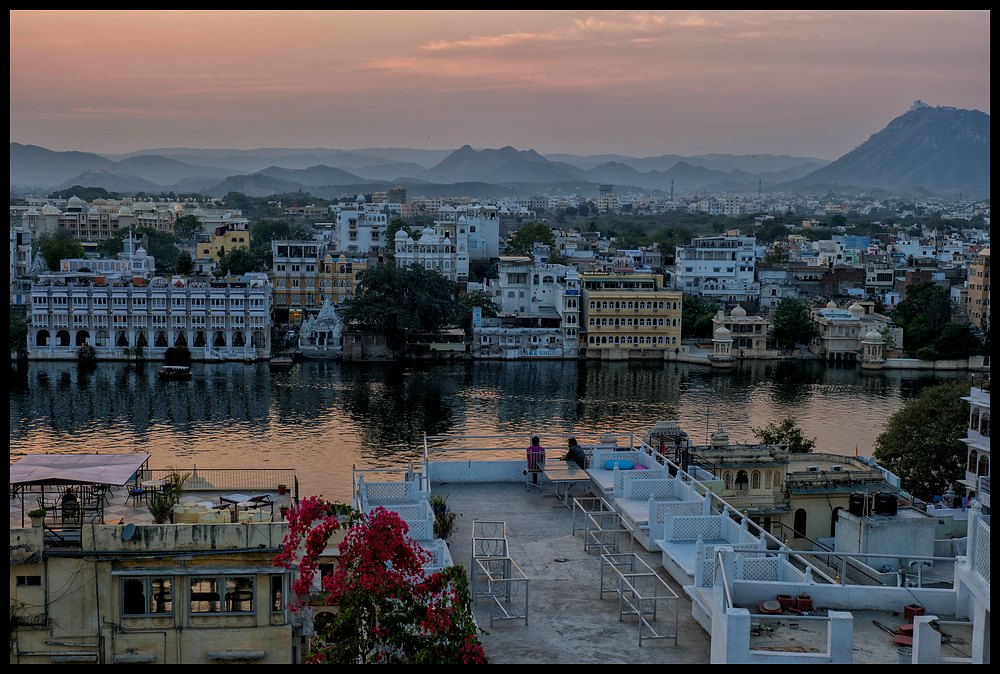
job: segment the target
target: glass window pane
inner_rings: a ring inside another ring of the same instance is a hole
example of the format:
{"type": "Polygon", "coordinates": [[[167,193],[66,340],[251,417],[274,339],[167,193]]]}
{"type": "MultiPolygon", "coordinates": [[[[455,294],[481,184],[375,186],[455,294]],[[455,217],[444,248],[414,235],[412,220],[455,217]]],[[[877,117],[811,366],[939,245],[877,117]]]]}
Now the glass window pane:
{"type": "Polygon", "coordinates": [[[217,578],[191,578],[191,613],[208,613],[221,611],[221,598],[219,592],[219,584],[217,578]]]}

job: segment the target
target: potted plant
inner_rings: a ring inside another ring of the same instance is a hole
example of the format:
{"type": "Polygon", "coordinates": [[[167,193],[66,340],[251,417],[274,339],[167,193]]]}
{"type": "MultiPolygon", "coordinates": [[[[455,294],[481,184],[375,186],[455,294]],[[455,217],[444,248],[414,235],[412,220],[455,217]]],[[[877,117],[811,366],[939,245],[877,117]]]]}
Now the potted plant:
{"type": "Polygon", "coordinates": [[[33,527],[42,527],[44,524],[44,520],[46,516],[47,512],[44,508],[36,508],[27,513],[31,521],[33,527]]]}
{"type": "Polygon", "coordinates": [[[433,528],[435,536],[447,542],[451,537],[457,515],[454,511],[451,511],[446,502],[448,498],[438,495],[434,495],[430,497],[429,502],[434,513],[434,523],[433,528]]]}

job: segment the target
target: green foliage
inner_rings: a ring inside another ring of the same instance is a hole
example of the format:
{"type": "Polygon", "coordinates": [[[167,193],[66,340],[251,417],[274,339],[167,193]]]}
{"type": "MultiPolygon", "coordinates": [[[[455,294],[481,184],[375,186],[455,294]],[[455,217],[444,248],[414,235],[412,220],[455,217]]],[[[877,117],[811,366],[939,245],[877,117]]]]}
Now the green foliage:
{"type": "Polygon", "coordinates": [[[545,223],[531,222],[524,223],[511,237],[504,251],[505,255],[518,255],[523,256],[530,255],[535,243],[540,243],[551,247],[555,247],[555,238],[551,229],[545,223]]]}
{"type": "Polygon", "coordinates": [[[155,492],[152,496],[147,507],[153,518],[155,524],[163,524],[169,521],[169,518],[174,506],[174,502],[169,495],[162,492],[155,492]]]}
{"type": "Polygon", "coordinates": [[[88,344],[84,344],[77,349],[77,360],[79,364],[86,365],[96,363],[97,357],[95,348],[88,344]]]}
{"type": "Polygon", "coordinates": [[[903,347],[913,353],[925,346],[929,346],[951,320],[953,309],[949,291],[931,282],[916,284],[907,289],[906,296],[896,307],[892,313],[893,322],[903,329],[903,347]]]}
{"type": "Polygon", "coordinates": [[[762,444],[776,444],[785,445],[790,453],[811,453],[816,447],[816,438],[808,439],[792,417],[788,417],[779,422],[772,422],[763,427],[752,427],[751,430],[762,444]]]}
{"type": "Polygon", "coordinates": [[[939,384],[928,388],[906,403],[904,407],[890,417],[883,432],[876,438],[874,455],[881,465],[899,476],[905,489],[921,499],[928,500],[934,495],[942,493],[963,476],[966,446],[960,441],[965,435],[969,419],[969,406],[961,397],[968,395],[969,387],[964,380],[939,384]]]}
{"type": "Polygon", "coordinates": [[[464,293],[460,295],[456,308],[456,313],[455,322],[460,325],[467,331],[471,329],[473,308],[477,306],[481,307],[483,318],[498,316],[498,309],[491,294],[483,290],[472,290],[464,293]]]}
{"type": "Polygon", "coordinates": [[[438,494],[434,494],[429,498],[429,503],[434,513],[435,520],[433,525],[434,535],[439,538],[447,542],[450,541],[458,514],[447,506],[447,496],[443,497],[438,494]]]}
{"type": "Polygon", "coordinates": [[[80,242],[71,236],[68,231],[60,229],[51,235],[43,235],[38,242],[38,246],[50,271],[58,271],[60,260],[65,259],[80,259],[84,257],[84,249],[80,242]]]}
{"type": "Polygon", "coordinates": [[[19,357],[27,352],[28,324],[21,316],[16,315],[12,315],[10,319],[9,328],[10,351],[15,352],[19,357]]]}
{"type": "Polygon", "coordinates": [[[372,266],[360,273],[358,293],[352,298],[348,298],[341,313],[345,324],[357,329],[384,333],[390,348],[398,351],[405,344],[407,336],[418,333],[435,332],[450,325],[455,315],[456,303],[453,284],[438,272],[417,265],[401,268],[388,264],[372,266]]]}
{"type": "Polygon", "coordinates": [[[191,352],[186,346],[173,346],[166,349],[164,356],[164,363],[167,365],[179,365],[181,366],[190,365],[192,361],[191,352]]]}
{"type": "Polygon", "coordinates": [[[195,264],[190,254],[186,251],[180,251],[177,257],[175,265],[175,271],[177,274],[186,276],[192,274],[195,268],[195,264]]]}
{"type": "Polygon", "coordinates": [[[769,248],[762,261],[762,265],[769,266],[789,261],[789,255],[787,247],[782,242],[776,242],[769,248]]]}
{"type": "Polygon", "coordinates": [[[32,518],[41,517],[45,517],[47,513],[47,510],[43,508],[37,508],[32,510],[27,513],[28,517],[32,518]]]}
{"type": "Polygon", "coordinates": [[[682,338],[696,337],[700,338],[712,336],[712,319],[721,307],[715,299],[707,299],[694,295],[685,294],[682,299],[682,338]]]}
{"type": "Polygon", "coordinates": [[[220,251],[221,255],[217,268],[222,275],[240,275],[252,272],[262,272],[267,270],[267,265],[265,260],[261,256],[247,248],[239,247],[227,252],[220,251]]]}
{"type": "Polygon", "coordinates": [[[198,234],[202,233],[203,229],[202,223],[197,217],[192,214],[185,214],[178,217],[175,221],[173,227],[174,235],[178,240],[185,241],[194,241],[198,234]]]}
{"type": "Polygon", "coordinates": [[[806,344],[818,335],[818,328],[812,319],[809,306],[805,301],[798,298],[785,298],[780,301],[775,310],[773,321],[773,326],[776,345],[780,348],[793,348],[798,344],[806,344]]]}
{"type": "Polygon", "coordinates": [[[100,198],[109,200],[121,198],[117,192],[108,192],[106,189],[98,187],[87,187],[75,185],[67,189],[57,191],[50,193],[49,197],[53,199],[67,199],[76,196],[88,203],[100,198]]]}

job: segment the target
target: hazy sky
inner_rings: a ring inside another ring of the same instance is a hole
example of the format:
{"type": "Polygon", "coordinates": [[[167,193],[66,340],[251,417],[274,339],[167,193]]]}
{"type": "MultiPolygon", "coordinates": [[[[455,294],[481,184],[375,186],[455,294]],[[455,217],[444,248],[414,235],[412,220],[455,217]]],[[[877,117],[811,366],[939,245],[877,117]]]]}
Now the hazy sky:
{"type": "Polygon", "coordinates": [[[835,159],[856,147],[919,99],[929,104],[990,111],[990,11],[972,11],[429,11],[88,11],[10,11],[10,140],[54,149],[115,153],[155,147],[321,147],[325,148],[400,147],[439,149],[512,146],[547,153],[652,155],[670,153],[787,154],[835,159]]]}

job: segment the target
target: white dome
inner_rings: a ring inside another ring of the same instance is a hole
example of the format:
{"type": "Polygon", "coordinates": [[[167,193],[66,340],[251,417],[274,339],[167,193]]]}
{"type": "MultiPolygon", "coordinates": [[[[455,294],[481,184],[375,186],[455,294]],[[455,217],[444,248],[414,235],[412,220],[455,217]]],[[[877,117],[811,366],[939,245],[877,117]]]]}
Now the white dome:
{"type": "Polygon", "coordinates": [[[78,197],[74,195],[74,196],[70,197],[66,205],[70,208],[83,208],[84,204],[83,200],[78,197]]]}
{"type": "Polygon", "coordinates": [[[405,230],[399,228],[394,236],[394,241],[405,241],[409,238],[405,230]]]}
{"type": "Polygon", "coordinates": [[[435,233],[434,229],[428,226],[423,229],[420,238],[419,243],[437,243],[437,237],[435,233]]]}
{"type": "Polygon", "coordinates": [[[127,206],[122,206],[119,211],[118,214],[119,217],[128,216],[132,216],[133,214],[132,210],[127,206]]]}
{"type": "Polygon", "coordinates": [[[829,309],[837,309],[837,304],[832,299],[827,303],[826,308],[829,309]]]}
{"type": "Polygon", "coordinates": [[[721,326],[713,332],[713,339],[718,340],[726,340],[731,338],[731,331],[724,327],[725,326],[721,326]]]}
{"type": "Polygon", "coordinates": [[[52,205],[47,203],[42,207],[41,211],[43,215],[58,215],[62,212],[59,209],[52,205]]]}
{"type": "Polygon", "coordinates": [[[870,342],[881,343],[884,341],[882,335],[876,330],[872,329],[863,336],[863,341],[870,342]]]}
{"type": "Polygon", "coordinates": [[[849,313],[855,318],[861,318],[865,313],[864,307],[859,304],[855,302],[848,307],[849,313]]]}
{"type": "Polygon", "coordinates": [[[360,194],[356,197],[356,203],[362,204],[366,202],[364,195],[360,194]]]}
{"type": "Polygon", "coordinates": [[[735,318],[739,318],[746,317],[747,313],[745,309],[743,309],[740,305],[736,305],[731,311],[730,316],[735,318]]]}

